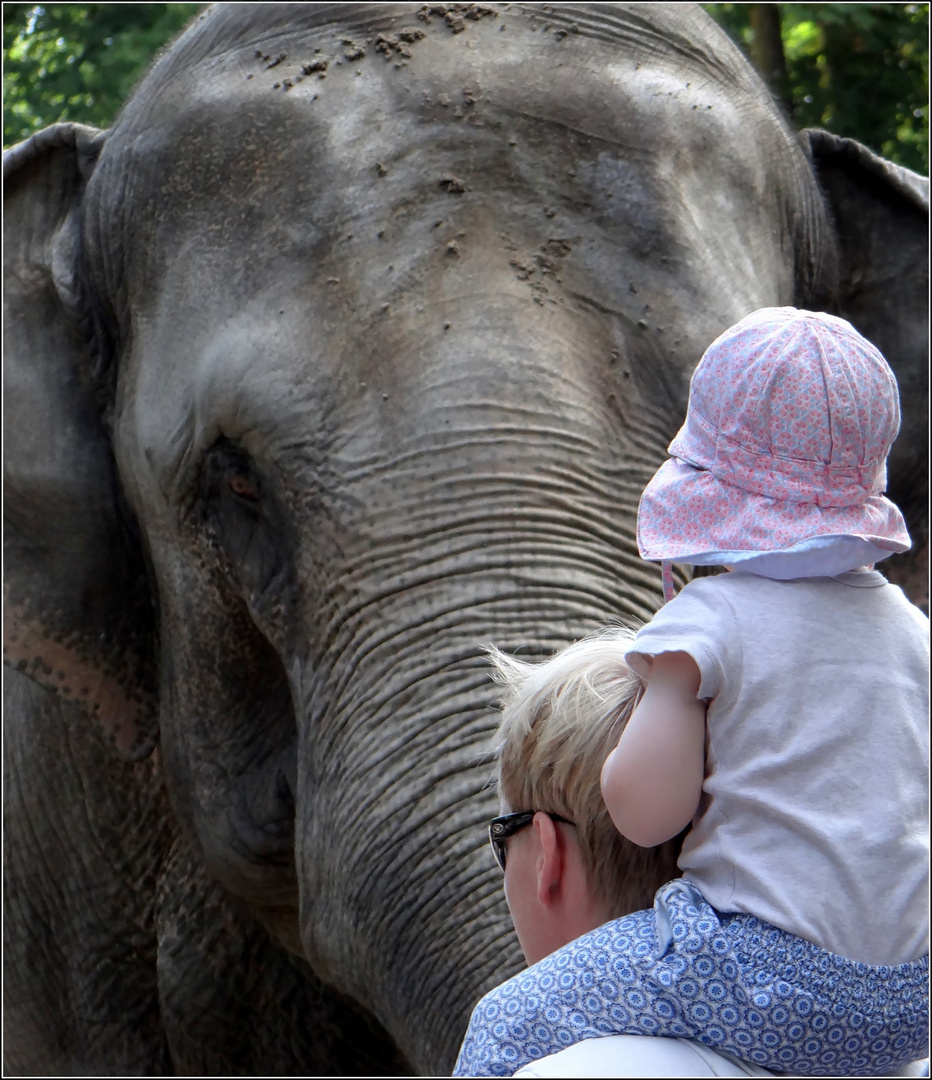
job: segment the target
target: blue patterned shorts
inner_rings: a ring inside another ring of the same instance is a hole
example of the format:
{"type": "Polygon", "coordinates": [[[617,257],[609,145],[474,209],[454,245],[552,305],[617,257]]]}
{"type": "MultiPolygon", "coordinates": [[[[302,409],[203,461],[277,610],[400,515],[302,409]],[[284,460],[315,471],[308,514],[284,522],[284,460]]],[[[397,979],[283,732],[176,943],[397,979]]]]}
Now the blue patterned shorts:
{"type": "Polygon", "coordinates": [[[805,1076],[880,1076],[928,1054],[928,954],[914,963],[892,966],[871,966],[845,959],[749,915],[717,913],[692,884],[677,878],[657,892],[654,907],[605,924],[560,949],[485,995],[474,1010],[453,1076],[509,1076],[527,1064],[588,1038],[616,1033],[690,1038],[774,1072],[805,1076]]]}

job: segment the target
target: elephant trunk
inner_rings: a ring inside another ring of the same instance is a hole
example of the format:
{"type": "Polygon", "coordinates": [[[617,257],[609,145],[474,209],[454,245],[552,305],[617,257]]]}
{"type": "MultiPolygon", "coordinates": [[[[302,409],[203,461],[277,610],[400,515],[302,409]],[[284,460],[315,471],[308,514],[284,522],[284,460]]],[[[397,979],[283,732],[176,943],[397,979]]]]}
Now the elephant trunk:
{"type": "Polygon", "coordinates": [[[509,651],[549,654],[614,619],[648,619],[660,596],[660,574],[639,561],[632,529],[637,497],[654,464],[621,453],[611,414],[590,407],[575,414],[565,395],[562,409],[517,417],[507,404],[484,406],[481,431],[468,418],[468,409],[430,408],[434,428],[393,449],[391,474],[375,455],[353,470],[354,481],[340,489],[343,514],[359,505],[358,518],[340,529],[342,569],[312,605],[320,622],[309,636],[319,645],[294,671],[293,688],[299,708],[296,844],[302,942],[308,958],[321,976],[366,1005],[393,1034],[417,1071],[449,1073],[471,1009],[484,992],[516,971],[523,963],[507,912],[499,874],[485,843],[485,823],[498,812],[498,797],[490,785],[497,695],[482,648],[491,643],[509,651]]]}

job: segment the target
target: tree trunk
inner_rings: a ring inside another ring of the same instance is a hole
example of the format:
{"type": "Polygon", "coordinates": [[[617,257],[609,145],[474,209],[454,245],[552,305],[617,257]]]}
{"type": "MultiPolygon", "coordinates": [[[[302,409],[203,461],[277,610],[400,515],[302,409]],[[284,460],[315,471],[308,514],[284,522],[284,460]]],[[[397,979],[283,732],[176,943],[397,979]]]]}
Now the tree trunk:
{"type": "Polygon", "coordinates": [[[787,99],[786,89],[787,81],[787,70],[782,42],[780,9],[778,4],[771,3],[749,4],[750,25],[752,30],[751,55],[755,66],[770,88],[780,99],[790,112],[793,104],[787,99]]]}

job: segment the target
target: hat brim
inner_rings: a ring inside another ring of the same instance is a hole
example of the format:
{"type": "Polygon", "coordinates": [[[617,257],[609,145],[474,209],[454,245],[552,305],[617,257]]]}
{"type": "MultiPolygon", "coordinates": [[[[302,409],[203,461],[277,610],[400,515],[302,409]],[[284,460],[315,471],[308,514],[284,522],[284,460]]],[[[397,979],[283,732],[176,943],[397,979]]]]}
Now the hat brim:
{"type": "Polygon", "coordinates": [[[643,492],[639,506],[637,531],[640,554],[645,559],[690,563],[693,559],[720,552],[741,553],[789,552],[802,542],[822,537],[854,537],[890,553],[906,551],[912,545],[900,510],[882,495],[872,495],[856,506],[828,507],[777,499],[744,491],[719,479],[709,471],[700,469],[672,457],[663,464],[643,492]]]}

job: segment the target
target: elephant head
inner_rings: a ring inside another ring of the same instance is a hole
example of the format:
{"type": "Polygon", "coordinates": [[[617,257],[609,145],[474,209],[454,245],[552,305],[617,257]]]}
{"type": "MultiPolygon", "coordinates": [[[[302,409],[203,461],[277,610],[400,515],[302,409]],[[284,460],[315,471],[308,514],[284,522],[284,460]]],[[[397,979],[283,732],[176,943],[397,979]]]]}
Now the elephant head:
{"type": "MultiPolygon", "coordinates": [[[[109,132],[58,124],[9,152],[5,161],[7,243],[6,507],[8,661],[78,705],[127,758],[144,758],[158,738],[173,814],[214,878],[325,981],[372,1012],[418,1071],[449,1071],[472,1004],[520,963],[483,827],[497,805],[487,782],[495,697],[482,646],[548,653],[612,619],[646,620],[661,600],[659,571],[639,561],[634,531],[638,498],[683,417],[691,368],[713,337],[752,309],[785,303],[840,311],[876,340],[909,390],[890,485],[916,523],[922,505],[926,183],[845,140],[792,133],[739,53],[698,8],[660,4],[530,5],[219,5],[201,16],[152,69],[109,132]]],[[[644,905],[673,868],[674,851],[632,851],[630,909],[644,905]]]]}

